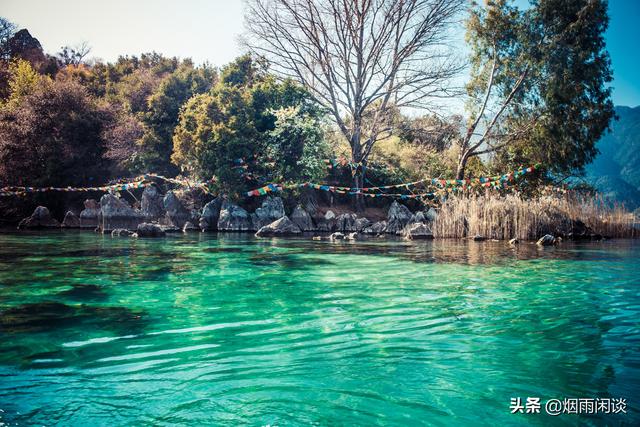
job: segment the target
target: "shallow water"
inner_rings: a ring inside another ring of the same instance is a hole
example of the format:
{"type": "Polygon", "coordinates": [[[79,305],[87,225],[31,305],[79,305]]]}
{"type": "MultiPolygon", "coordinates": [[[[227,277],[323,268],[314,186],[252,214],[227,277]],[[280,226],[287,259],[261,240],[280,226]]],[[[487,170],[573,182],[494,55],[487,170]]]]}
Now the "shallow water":
{"type": "Polygon", "coordinates": [[[540,249],[528,243],[514,249],[503,242],[440,241],[411,243],[373,239],[357,243],[270,239],[260,240],[244,235],[188,234],[156,240],[139,240],[73,232],[36,234],[0,234],[0,423],[16,425],[380,425],[640,425],[640,242],[616,241],[540,249]],[[568,414],[552,417],[542,414],[509,414],[510,397],[552,399],[626,397],[628,414],[590,417],[568,414]]]}

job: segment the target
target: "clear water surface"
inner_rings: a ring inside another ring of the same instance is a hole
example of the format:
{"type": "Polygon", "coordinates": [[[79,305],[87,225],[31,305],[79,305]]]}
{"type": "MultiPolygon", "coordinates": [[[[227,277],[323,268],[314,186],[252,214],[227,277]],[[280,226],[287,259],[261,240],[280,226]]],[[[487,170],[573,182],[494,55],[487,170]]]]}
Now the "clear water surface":
{"type": "Polygon", "coordinates": [[[255,238],[247,235],[187,234],[156,240],[138,240],[75,232],[0,234],[0,423],[11,425],[113,426],[118,425],[253,425],[257,426],[340,425],[640,425],[640,242],[616,241],[541,249],[526,243],[513,250],[504,242],[433,241],[412,243],[374,239],[355,243],[255,238]],[[573,415],[509,414],[510,397],[541,398],[626,397],[628,414],[592,417],[573,415]]]}

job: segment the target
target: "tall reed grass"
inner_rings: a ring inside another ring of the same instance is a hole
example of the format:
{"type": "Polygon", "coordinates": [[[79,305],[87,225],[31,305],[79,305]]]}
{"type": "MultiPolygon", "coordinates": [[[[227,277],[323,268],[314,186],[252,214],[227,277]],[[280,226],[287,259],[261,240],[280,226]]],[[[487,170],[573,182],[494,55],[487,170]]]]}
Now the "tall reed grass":
{"type": "Polygon", "coordinates": [[[620,205],[611,205],[599,197],[590,197],[567,193],[562,195],[551,195],[525,199],[519,195],[509,195],[503,196],[488,193],[484,195],[453,196],[444,202],[433,227],[434,236],[438,238],[459,238],[479,235],[486,238],[501,239],[517,238],[523,240],[535,240],[545,234],[563,235],[572,231],[579,220],[592,229],[592,233],[604,236],[620,238],[637,237],[639,233],[635,226],[636,220],[634,215],[620,205]]]}

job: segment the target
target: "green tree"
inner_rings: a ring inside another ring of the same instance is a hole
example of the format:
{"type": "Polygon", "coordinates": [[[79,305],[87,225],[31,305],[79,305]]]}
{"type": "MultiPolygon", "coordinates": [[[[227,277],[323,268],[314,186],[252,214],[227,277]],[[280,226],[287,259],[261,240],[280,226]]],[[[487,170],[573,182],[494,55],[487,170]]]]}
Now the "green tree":
{"type": "Polygon", "coordinates": [[[495,0],[483,6],[474,3],[467,25],[467,37],[472,49],[472,74],[468,89],[470,100],[468,104],[469,119],[466,132],[459,142],[457,177],[463,178],[468,160],[483,154],[494,154],[501,165],[514,166],[526,163],[543,162],[553,173],[578,174],[597,153],[595,143],[606,130],[614,114],[610,95],[611,89],[605,85],[613,78],[603,34],[608,24],[606,0],[534,0],[526,11],[518,9],[508,0],[495,0]]]}

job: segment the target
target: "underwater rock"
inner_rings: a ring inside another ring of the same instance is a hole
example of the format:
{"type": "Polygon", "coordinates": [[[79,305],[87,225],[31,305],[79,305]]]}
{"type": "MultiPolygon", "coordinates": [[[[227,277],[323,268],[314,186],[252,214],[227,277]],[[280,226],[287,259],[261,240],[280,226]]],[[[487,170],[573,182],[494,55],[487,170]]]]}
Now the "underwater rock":
{"type": "Polygon", "coordinates": [[[252,227],[250,216],[246,210],[225,200],[222,205],[218,222],[218,230],[223,231],[249,231],[252,227]]]}
{"type": "Polygon", "coordinates": [[[290,218],[292,222],[299,227],[301,231],[313,231],[315,228],[313,221],[310,214],[299,204],[293,211],[290,218]]]}
{"type": "Polygon", "coordinates": [[[218,197],[213,200],[207,203],[203,208],[202,214],[199,220],[198,225],[202,231],[212,231],[217,230],[218,222],[223,201],[222,197],[218,197]]]}
{"type": "Polygon", "coordinates": [[[405,228],[404,233],[404,238],[410,240],[425,240],[434,238],[432,233],[428,226],[421,222],[410,224],[405,228]]]}
{"type": "Polygon", "coordinates": [[[163,197],[158,188],[154,185],[150,185],[145,188],[142,194],[141,201],[141,212],[147,222],[148,221],[157,220],[164,216],[165,212],[164,211],[163,197]]]}
{"type": "Polygon", "coordinates": [[[116,229],[111,231],[111,237],[129,237],[133,235],[134,234],[132,231],[125,229],[116,229]]]}
{"type": "Polygon", "coordinates": [[[166,234],[165,230],[157,224],[149,223],[142,223],[137,226],[136,236],[142,238],[149,238],[164,237],[166,234]]]}
{"type": "Polygon", "coordinates": [[[403,230],[406,225],[411,221],[413,215],[409,209],[405,206],[401,204],[396,201],[394,201],[391,205],[388,212],[386,232],[392,234],[397,232],[403,230]]]}
{"type": "Polygon", "coordinates": [[[477,242],[481,242],[487,240],[487,238],[483,236],[477,234],[473,236],[472,240],[477,242]]]}
{"type": "Polygon", "coordinates": [[[58,221],[51,217],[50,211],[46,207],[42,206],[38,206],[30,216],[21,220],[18,226],[18,229],[26,229],[49,228],[60,227],[60,223],[58,221]]]}
{"type": "Polygon", "coordinates": [[[65,228],[79,228],[80,226],[80,220],[78,216],[73,212],[72,211],[68,211],[65,215],[65,216],[62,223],[62,227],[65,228]]]}
{"type": "Polygon", "coordinates": [[[142,215],[131,207],[126,201],[111,194],[105,194],[100,201],[101,208],[99,220],[99,227],[103,233],[110,232],[115,229],[122,228],[122,229],[135,230],[143,219],[142,215]]]}
{"type": "Polygon", "coordinates": [[[93,199],[88,199],[84,201],[84,210],[81,211],[80,216],[80,228],[94,228],[98,227],[99,223],[100,207],[97,201],[93,199]]]}
{"type": "Polygon", "coordinates": [[[251,219],[254,229],[259,229],[285,216],[283,201],[280,197],[266,197],[262,204],[262,206],[256,209],[255,213],[251,214],[251,219]]]}
{"type": "Polygon", "coordinates": [[[275,221],[268,225],[262,227],[254,234],[258,237],[273,236],[287,236],[301,234],[302,232],[299,227],[290,220],[287,216],[284,216],[279,219],[275,221]]]}

